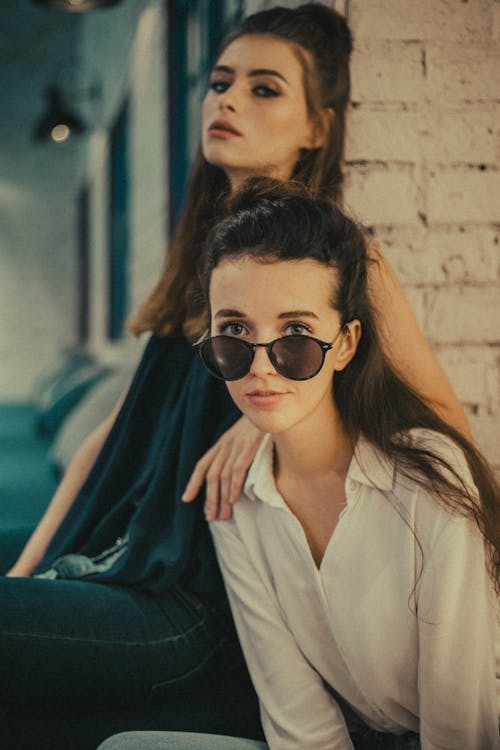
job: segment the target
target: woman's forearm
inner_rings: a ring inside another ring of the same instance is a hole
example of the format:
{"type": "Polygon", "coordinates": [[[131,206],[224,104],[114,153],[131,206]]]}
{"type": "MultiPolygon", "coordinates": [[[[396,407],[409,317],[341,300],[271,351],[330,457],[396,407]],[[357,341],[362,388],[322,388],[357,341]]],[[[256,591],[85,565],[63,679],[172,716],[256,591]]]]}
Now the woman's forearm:
{"type": "Polygon", "coordinates": [[[471,431],[465,412],[436,356],[422,333],[402,286],[394,270],[378,248],[370,242],[368,252],[375,262],[369,267],[369,280],[370,294],[376,309],[385,348],[393,365],[410,386],[429,402],[446,422],[470,439],[471,431]]]}
{"type": "Polygon", "coordinates": [[[119,403],[112,412],[83,442],[70,463],[61,482],[43,516],[27,543],[17,561],[8,572],[6,576],[17,577],[23,577],[30,576],[41,560],[57,530],[71,507],[76,496],[88,475],[110,431],[121,403],[121,398],[119,403]]]}

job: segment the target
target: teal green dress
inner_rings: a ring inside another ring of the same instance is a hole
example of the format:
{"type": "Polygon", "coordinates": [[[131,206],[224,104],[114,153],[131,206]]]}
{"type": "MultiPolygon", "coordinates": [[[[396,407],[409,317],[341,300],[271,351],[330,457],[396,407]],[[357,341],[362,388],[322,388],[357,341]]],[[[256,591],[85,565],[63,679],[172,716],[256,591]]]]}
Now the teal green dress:
{"type": "Polygon", "coordinates": [[[122,408],[93,468],[37,570],[43,572],[57,561],[58,578],[81,578],[103,583],[125,584],[144,591],[161,592],[180,581],[194,592],[206,595],[221,593],[222,585],[209,531],[202,512],[203,494],[191,504],[183,504],[180,498],[197,460],[239,416],[224,384],[209,376],[191,345],[182,337],[160,337],[152,335],[148,343],[122,408]]]}

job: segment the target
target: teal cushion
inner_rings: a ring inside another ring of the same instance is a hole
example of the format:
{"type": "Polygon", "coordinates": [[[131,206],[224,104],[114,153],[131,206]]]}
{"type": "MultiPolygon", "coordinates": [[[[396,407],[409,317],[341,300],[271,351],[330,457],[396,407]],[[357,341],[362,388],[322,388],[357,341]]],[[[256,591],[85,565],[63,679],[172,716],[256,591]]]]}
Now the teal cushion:
{"type": "Polygon", "coordinates": [[[59,428],[70,412],[89,391],[94,386],[107,375],[111,372],[110,368],[103,367],[88,355],[77,354],[68,356],[62,363],[60,367],[41,381],[36,390],[34,397],[36,410],[35,425],[40,434],[49,438],[53,438],[59,428]]]}

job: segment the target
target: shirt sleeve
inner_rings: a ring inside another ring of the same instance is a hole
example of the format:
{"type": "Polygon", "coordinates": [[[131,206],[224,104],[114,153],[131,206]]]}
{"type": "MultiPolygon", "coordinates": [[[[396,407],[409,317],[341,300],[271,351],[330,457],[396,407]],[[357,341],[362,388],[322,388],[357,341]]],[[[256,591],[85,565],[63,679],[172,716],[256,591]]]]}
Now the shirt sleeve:
{"type": "Polygon", "coordinates": [[[258,572],[238,531],[237,524],[233,521],[214,522],[210,525],[236,626],[249,671],[259,698],[263,727],[270,750],[354,750],[340,706],[326,690],[320,676],[306,660],[284,620],[269,580],[258,572]]]}
{"type": "Polygon", "coordinates": [[[498,750],[500,746],[498,727],[498,708],[496,694],[495,643],[498,632],[495,598],[487,570],[483,539],[474,523],[469,518],[452,516],[444,526],[426,560],[421,580],[418,585],[418,612],[419,652],[418,685],[422,750],[498,750]]]}

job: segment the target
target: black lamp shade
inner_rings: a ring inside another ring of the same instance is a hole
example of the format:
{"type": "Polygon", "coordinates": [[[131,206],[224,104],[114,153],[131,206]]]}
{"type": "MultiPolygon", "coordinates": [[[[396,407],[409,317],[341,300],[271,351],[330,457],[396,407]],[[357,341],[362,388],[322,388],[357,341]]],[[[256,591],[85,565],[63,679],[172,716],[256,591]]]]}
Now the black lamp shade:
{"type": "Polygon", "coordinates": [[[73,136],[82,134],[86,129],[84,124],[80,118],[66,107],[59,91],[53,87],[47,90],[48,102],[48,107],[46,111],[35,126],[34,135],[34,139],[38,141],[43,141],[64,142],[73,136]]]}
{"type": "Polygon", "coordinates": [[[109,8],[118,5],[122,0],[32,0],[37,4],[52,9],[73,12],[85,12],[101,8],[109,8]]]}

